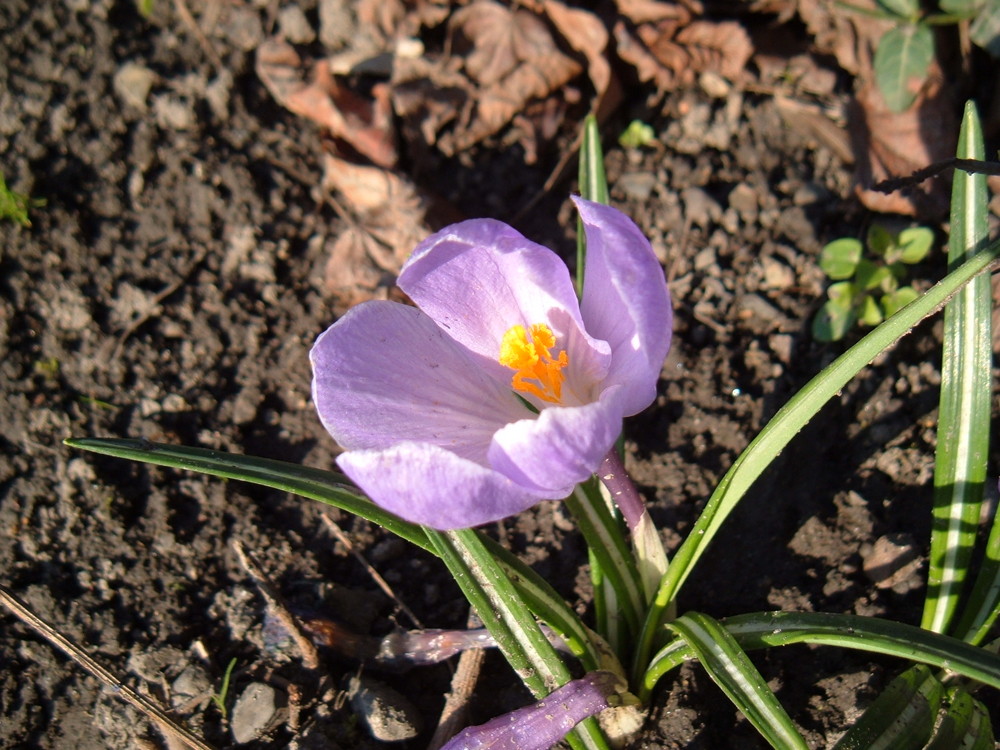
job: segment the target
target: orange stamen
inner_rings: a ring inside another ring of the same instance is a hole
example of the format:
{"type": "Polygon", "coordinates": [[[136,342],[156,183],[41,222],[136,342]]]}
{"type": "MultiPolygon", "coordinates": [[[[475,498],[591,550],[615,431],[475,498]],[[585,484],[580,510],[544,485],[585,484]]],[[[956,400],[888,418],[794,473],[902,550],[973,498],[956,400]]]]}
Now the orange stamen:
{"type": "Polygon", "coordinates": [[[555,337],[551,329],[546,324],[533,324],[530,330],[530,335],[523,325],[516,325],[507,330],[501,342],[499,360],[500,364],[515,370],[512,380],[512,386],[515,390],[529,394],[549,403],[559,403],[561,399],[561,387],[565,377],[562,371],[568,364],[568,358],[565,351],[560,351],[554,359],[551,352],[555,344],[555,337]]]}

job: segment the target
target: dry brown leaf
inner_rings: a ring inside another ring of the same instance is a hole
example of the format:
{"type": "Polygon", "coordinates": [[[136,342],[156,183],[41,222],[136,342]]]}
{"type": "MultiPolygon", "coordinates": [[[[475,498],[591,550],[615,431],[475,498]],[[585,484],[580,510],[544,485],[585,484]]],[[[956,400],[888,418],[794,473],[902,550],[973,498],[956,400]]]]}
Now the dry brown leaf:
{"type": "Polygon", "coordinates": [[[331,74],[325,60],[312,65],[307,76],[306,67],[292,46],[278,39],[273,38],[264,42],[257,50],[256,63],[257,75],[277,102],[297,115],[310,119],[328,130],[333,137],[340,140],[379,166],[393,166],[397,161],[388,91],[384,86],[374,86],[371,100],[362,97],[342,84],[331,74]]]}
{"type": "Polygon", "coordinates": [[[671,18],[652,24],[641,24],[633,35],[622,21],[616,23],[614,30],[620,57],[635,67],[641,81],[654,81],[659,90],[665,91],[693,83],[701,73],[713,72],[731,80],[737,79],[742,73],[753,51],[752,43],[744,28],[736,22],[693,21],[682,27],[677,19],[671,18]]]}
{"type": "Polygon", "coordinates": [[[874,84],[866,84],[858,91],[852,130],[856,143],[855,148],[859,199],[868,208],[874,211],[933,217],[944,216],[949,204],[946,181],[939,177],[925,181],[905,194],[901,191],[886,194],[868,189],[870,185],[890,177],[905,176],[954,154],[957,129],[953,106],[936,64],[925,87],[912,106],[902,113],[891,112],[886,106],[883,97],[874,84]]]}
{"type": "Polygon", "coordinates": [[[588,66],[588,75],[595,89],[593,111],[600,110],[602,102],[609,88],[612,73],[606,54],[609,38],[608,31],[603,21],[592,13],[578,8],[570,8],[558,0],[544,0],[542,8],[548,18],[559,33],[573,49],[585,56],[588,66]]]}
{"type": "Polygon", "coordinates": [[[619,14],[634,24],[639,24],[669,20],[676,22],[678,26],[686,25],[691,19],[692,15],[700,15],[704,12],[701,3],[696,0],[681,3],[665,2],[658,0],[616,0],[616,4],[619,14]]]}
{"type": "Polygon", "coordinates": [[[327,153],[324,159],[323,187],[339,194],[344,209],[350,214],[345,226],[330,245],[324,280],[328,290],[336,296],[338,313],[365,299],[384,297],[393,284],[402,264],[416,245],[429,234],[426,218],[426,202],[408,179],[392,171],[372,166],[355,164],[327,153]]]}
{"type": "Polygon", "coordinates": [[[411,142],[422,142],[433,147],[443,128],[457,119],[459,115],[468,105],[472,97],[470,82],[461,73],[450,68],[445,61],[434,61],[422,58],[396,58],[391,85],[393,104],[396,114],[401,118],[404,137],[411,142]]]}
{"type": "Polygon", "coordinates": [[[468,6],[454,13],[448,27],[457,36],[455,48],[459,55],[468,50],[464,57],[464,68],[470,79],[482,86],[493,86],[526,61],[547,56],[555,49],[552,37],[544,22],[532,13],[522,9],[512,10],[491,0],[477,0],[468,6]]]}

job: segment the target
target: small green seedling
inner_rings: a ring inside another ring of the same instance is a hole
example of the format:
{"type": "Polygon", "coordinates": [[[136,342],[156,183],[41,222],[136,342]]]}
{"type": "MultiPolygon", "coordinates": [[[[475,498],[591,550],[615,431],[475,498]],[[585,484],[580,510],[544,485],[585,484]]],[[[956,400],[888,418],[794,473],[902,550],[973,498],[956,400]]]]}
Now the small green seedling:
{"type": "Polygon", "coordinates": [[[902,286],[907,274],[906,266],[918,263],[926,256],[933,243],[934,233],[926,227],[907,228],[896,234],[879,225],[872,225],[867,234],[867,257],[860,239],[842,238],[825,245],[820,256],[820,267],[833,282],[827,290],[828,299],[813,320],[812,332],[815,339],[827,342],[840,340],[855,323],[865,326],[875,326],[917,297],[918,293],[910,286],[902,286]]]}
{"type": "Polygon", "coordinates": [[[218,693],[212,696],[212,700],[217,706],[224,721],[227,717],[227,710],[226,706],[227,696],[230,685],[230,678],[237,661],[235,656],[230,661],[227,667],[218,693]]]}
{"type": "Polygon", "coordinates": [[[31,227],[31,222],[28,215],[29,209],[45,206],[45,199],[31,198],[27,195],[15,192],[9,189],[1,171],[0,173],[0,219],[10,219],[24,227],[31,227]]]}
{"type": "Polygon", "coordinates": [[[875,8],[862,7],[851,2],[838,2],[837,6],[859,15],[892,21],[894,26],[884,33],[877,43],[872,63],[876,83],[889,109],[894,112],[903,112],[912,105],[928,77],[931,64],[937,53],[934,26],[963,24],[969,41],[983,49],[994,58],[1000,58],[1000,4],[994,0],[939,0],[929,3],[918,0],[876,0],[875,8]]]}
{"type": "Polygon", "coordinates": [[[627,128],[623,131],[618,140],[620,145],[624,148],[639,148],[648,146],[652,144],[656,141],[656,135],[654,129],[649,125],[637,119],[631,121],[627,128]]]}

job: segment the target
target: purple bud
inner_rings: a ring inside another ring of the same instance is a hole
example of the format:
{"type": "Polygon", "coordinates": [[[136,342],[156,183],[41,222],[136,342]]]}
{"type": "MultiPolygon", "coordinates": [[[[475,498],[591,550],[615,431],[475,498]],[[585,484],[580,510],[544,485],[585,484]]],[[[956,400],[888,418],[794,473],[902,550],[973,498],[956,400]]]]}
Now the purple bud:
{"type": "Polygon", "coordinates": [[[615,674],[605,671],[596,671],[569,682],[534,704],[495,718],[479,726],[467,727],[450,740],[441,750],[547,750],[557,743],[582,720],[598,713],[610,706],[609,698],[617,692],[620,680],[615,674]]]}

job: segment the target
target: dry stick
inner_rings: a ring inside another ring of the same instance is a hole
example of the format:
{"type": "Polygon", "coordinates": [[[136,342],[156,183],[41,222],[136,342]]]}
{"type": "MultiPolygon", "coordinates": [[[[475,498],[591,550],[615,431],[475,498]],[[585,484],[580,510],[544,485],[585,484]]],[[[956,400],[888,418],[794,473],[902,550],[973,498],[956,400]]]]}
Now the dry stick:
{"type": "Polygon", "coordinates": [[[187,25],[194,35],[205,53],[216,68],[217,72],[221,72],[225,67],[220,57],[198,24],[188,7],[185,0],[174,0],[175,9],[182,21],[187,25]]]}
{"type": "Polygon", "coordinates": [[[338,524],[326,514],[322,514],[322,518],[331,531],[345,547],[365,568],[369,575],[388,597],[392,599],[403,613],[420,629],[424,629],[424,626],[417,617],[395,593],[386,581],[356,549],[338,524]]]}
{"type": "Polygon", "coordinates": [[[887,179],[873,185],[871,189],[879,192],[890,193],[902,188],[913,186],[950,168],[955,168],[971,173],[993,176],[1000,175],[1000,163],[954,157],[950,157],[920,169],[905,177],[887,179]]]}
{"type": "Polygon", "coordinates": [[[0,583],[0,601],[23,622],[34,630],[51,644],[62,651],[92,675],[110,687],[115,694],[142,713],[169,737],[174,737],[189,747],[198,750],[214,750],[212,746],[206,743],[170,717],[166,710],[152,700],[134,691],[65,636],[40,618],[5,586],[0,583]]]}
{"type": "MultiPolygon", "coordinates": [[[[464,726],[467,714],[468,703],[475,689],[485,658],[485,649],[475,648],[463,651],[459,658],[457,667],[451,682],[451,688],[447,695],[436,730],[428,746],[428,750],[438,750],[464,726]]],[[[470,612],[467,622],[468,628],[481,627],[482,623],[474,613],[470,612]]]]}
{"type": "Polygon", "coordinates": [[[159,304],[179,290],[187,280],[190,275],[207,256],[207,248],[203,247],[196,253],[179,277],[165,287],[152,298],[152,302],[145,311],[132,321],[118,337],[110,356],[111,360],[118,360],[124,348],[125,342],[143,325],[152,317],[154,311],[159,304]]]}
{"type": "Polygon", "coordinates": [[[264,597],[268,606],[274,615],[291,635],[302,656],[304,666],[309,669],[316,669],[319,665],[319,654],[316,646],[300,625],[299,621],[288,609],[278,591],[270,582],[264,574],[260,565],[246,549],[239,540],[234,540],[232,544],[243,568],[252,579],[264,597]]]}

